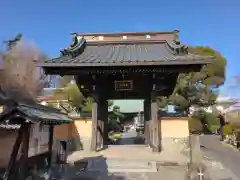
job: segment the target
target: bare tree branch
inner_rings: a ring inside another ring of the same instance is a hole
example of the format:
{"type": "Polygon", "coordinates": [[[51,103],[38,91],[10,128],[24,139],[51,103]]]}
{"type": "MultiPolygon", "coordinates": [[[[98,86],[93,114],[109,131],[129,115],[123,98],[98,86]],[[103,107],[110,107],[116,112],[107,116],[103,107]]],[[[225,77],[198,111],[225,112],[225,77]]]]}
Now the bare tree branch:
{"type": "Polygon", "coordinates": [[[43,54],[35,47],[31,44],[28,43],[21,40],[13,47],[9,51],[5,52],[0,55],[2,60],[1,65],[2,69],[0,79],[0,85],[2,90],[6,95],[6,96],[11,98],[17,101],[28,102],[35,102],[37,97],[42,90],[46,81],[46,76],[40,69],[35,67],[35,61],[44,58],[43,54]]]}

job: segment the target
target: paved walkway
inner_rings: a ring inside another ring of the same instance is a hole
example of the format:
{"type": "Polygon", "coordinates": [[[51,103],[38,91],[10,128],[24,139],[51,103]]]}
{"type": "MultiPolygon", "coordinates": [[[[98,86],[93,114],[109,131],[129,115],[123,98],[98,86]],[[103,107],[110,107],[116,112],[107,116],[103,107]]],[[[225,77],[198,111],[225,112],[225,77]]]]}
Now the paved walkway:
{"type": "MultiPolygon", "coordinates": [[[[113,180],[117,179],[122,180],[129,180],[133,179],[144,180],[155,180],[159,179],[168,180],[174,179],[185,180],[188,171],[187,166],[182,165],[178,166],[164,164],[163,161],[186,161],[187,157],[181,156],[176,157],[174,151],[166,153],[154,154],[148,147],[144,146],[128,145],[130,146],[113,146],[103,151],[97,153],[95,152],[89,152],[81,151],[73,153],[69,156],[68,161],[74,165],[75,172],[71,172],[80,180],[88,179],[109,180],[113,180]],[[88,171],[82,171],[82,163],[88,161],[88,166],[85,167],[88,171]],[[75,164],[80,162],[80,166],[75,164]]],[[[200,139],[203,146],[202,150],[204,157],[203,163],[207,166],[208,174],[212,180],[240,180],[240,173],[239,169],[240,165],[240,152],[234,151],[233,149],[221,144],[216,136],[202,136],[200,139]]]]}
{"type": "Polygon", "coordinates": [[[174,180],[176,179],[181,180],[185,180],[186,171],[186,167],[163,167],[157,172],[115,172],[113,173],[105,171],[91,171],[75,173],[74,177],[70,177],[69,175],[68,179],[81,180],[157,180],[161,179],[166,180],[174,180]]]}
{"type": "MultiPolygon", "coordinates": [[[[95,152],[81,151],[75,152],[68,157],[68,161],[73,164],[73,162],[88,161],[87,172],[82,172],[78,173],[78,179],[86,179],[111,180],[119,179],[120,180],[130,180],[134,179],[139,180],[159,180],[159,178],[169,180],[176,180],[174,179],[184,180],[187,170],[186,162],[188,162],[188,158],[185,154],[175,153],[174,148],[170,151],[159,153],[153,153],[151,149],[145,145],[134,145],[134,140],[137,134],[134,132],[124,133],[122,139],[122,144],[128,144],[126,145],[114,145],[104,150],[99,152],[95,152]],[[176,166],[175,162],[183,165],[180,166],[176,166]]],[[[81,167],[75,167],[76,170],[81,169],[81,167]]]]}
{"type": "Polygon", "coordinates": [[[98,152],[81,151],[77,151],[68,156],[68,161],[75,161],[80,159],[84,157],[86,158],[97,157],[101,156],[108,159],[132,160],[140,160],[145,161],[143,160],[150,161],[155,161],[171,163],[187,164],[188,160],[188,156],[187,158],[186,155],[180,153],[176,153],[173,148],[171,151],[164,151],[160,153],[153,153],[151,149],[148,147],[144,145],[125,145],[127,146],[117,145],[118,146],[113,145],[102,151],[98,152]]]}
{"type": "Polygon", "coordinates": [[[215,169],[216,172],[215,175],[227,178],[226,176],[230,177],[233,179],[240,179],[240,169],[239,171],[240,163],[240,152],[235,150],[227,145],[221,143],[219,137],[214,135],[205,135],[200,137],[200,143],[201,141],[203,155],[206,163],[210,164],[214,167],[220,167],[215,169]]]}
{"type": "Polygon", "coordinates": [[[137,132],[133,130],[130,130],[127,132],[122,133],[122,134],[119,144],[122,145],[131,145],[136,144],[135,141],[136,143],[137,136],[137,132]]]}

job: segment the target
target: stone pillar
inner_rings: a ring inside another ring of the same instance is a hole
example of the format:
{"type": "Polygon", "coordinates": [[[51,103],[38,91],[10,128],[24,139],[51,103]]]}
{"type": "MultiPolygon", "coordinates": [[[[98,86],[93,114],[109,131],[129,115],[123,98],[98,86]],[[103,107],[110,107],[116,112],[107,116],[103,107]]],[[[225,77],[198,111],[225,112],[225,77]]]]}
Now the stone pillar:
{"type": "Polygon", "coordinates": [[[199,136],[195,135],[190,135],[189,137],[190,153],[190,163],[193,164],[199,164],[197,165],[201,164],[202,160],[202,155],[200,147],[200,143],[199,136]]]}

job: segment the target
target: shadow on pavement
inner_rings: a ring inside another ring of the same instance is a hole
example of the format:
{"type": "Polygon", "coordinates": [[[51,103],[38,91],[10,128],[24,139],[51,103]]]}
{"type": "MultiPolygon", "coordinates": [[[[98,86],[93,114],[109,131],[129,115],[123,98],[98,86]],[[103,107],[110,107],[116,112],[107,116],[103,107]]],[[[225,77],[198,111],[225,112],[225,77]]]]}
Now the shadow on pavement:
{"type": "Polygon", "coordinates": [[[52,175],[52,179],[59,179],[80,180],[123,180],[126,178],[122,176],[118,174],[119,175],[110,174],[108,171],[108,167],[106,162],[106,158],[105,158],[101,156],[96,156],[98,157],[92,157],[84,158],[73,163],[72,164],[56,165],[52,169],[51,173],[52,175]]]}
{"type": "Polygon", "coordinates": [[[144,138],[140,137],[128,137],[126,138],[125,136],[123,139],[122,137],[119,141],[119,144],[117,145],[131,145],[140,144],[144,144],[145,140],[144,142],[144,138]]]}

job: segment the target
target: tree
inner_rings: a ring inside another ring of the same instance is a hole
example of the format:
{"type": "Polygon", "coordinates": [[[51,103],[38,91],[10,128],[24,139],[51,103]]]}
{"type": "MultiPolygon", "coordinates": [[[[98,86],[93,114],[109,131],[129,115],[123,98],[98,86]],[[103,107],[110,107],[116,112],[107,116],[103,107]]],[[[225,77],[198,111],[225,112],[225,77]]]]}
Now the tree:
{"type": "Polygon", "coordinates": [[[42,73],[43,71],[35,66],[35,61],[41,61],[47,57],[32,44],[29,43],[23,40],[21,34],[19,34],[11,40],[5,42],[7,46],[6,48],[7,50],[0,53],[0,59],[2,60],[1,68],[2,66],[0,81],[1,90],[5,93],[5,95],[13,100],[25,102],[35,102],[37,97],[41,92],[46,82],[46,75],[42,73]]]}
{"type": "Polygon", "coordinates": [[[117,132],[118,131],[122,131],[123,129],[123,127],[122,127],[120,119],[125,117],[124,114],[123,115],[120,111],[120,107],[118,106],[114,106],[112,112],[109,113],[108,118],[109,131],[113,131],[117,132]]]}
{"type": "Polygon", "coordinates": [[[82,112],[91,113],[92,112],[93,98],[91,97],[87,97],[85,100],[84,104],[83,105],[82,112]]]}
{"type": "Polygon", "coordinates": [[[168,103],[168,98],[165,96],[161,96],[163,97],[157,97],[157,103],[159,108],[162,109],[166,108],[166,106],[168,103]]]}
{"type": "Polygon", "coordinates": [[[181,111],[186,111],[191,106],[196,106],[205,107],[214,104],[217,97],[217,90],[220,86],[224,84],[225,78],[225,73],[226,59],[218,52],[209,47],[198,46],[196,47],[190,47],[189,50],[190,53],[200,55],[214,56],[215,60],[213,64],[206,65],[201,72],[181,73],[178,78],[176,86],[173,93],[170,97],[168,102],[176,106],[176,110],[181,111]]]}
{"type": "Polygon", "coordinates": [[[108,109],[110,109],[114,104],[113,100],[108,100],[108,109]]]}
{"type": "Polygon", "coordinates": [[[20,33],[18,33],[14,38],[3,42],[5,45],[6,43],[6,47],[8,51],[12,50],[12,48],[14,48],[17,44],[18,42],[22,40],[22,34],[20,33]]]}
{"type": "Polygon", "coordinates": [[[71,81],[72,79],[73,81],[73,76],[63,76],[59,78],[59,86],[58,87],[62,88],[67,86],[71,81]]]}
{"type": "Polygon", "coordinates": [[[72,84],[68,83],[66,87],[55,89],[53,93],[53,96],[55,100],[59,100],[59,105],[68,113],[74,111],[78,112],[79,114],[82,109],[84,105],[85,99],[81,92],[79,90],[76,84],[72,84]],[[62,103],[64,102],[62,101],[67,100],[67,103],[62,103]],[[67,104],[67,107],[66,105],[67,104]]]}
{"type": "MultiPolygon", "coordinates": [[[[75,83],[71,83],[72,80],[74,79],[73,76],[64,76],[59,79],[59,88],[55,90],[54,89],[53,97],[57,100],[66,100],[69,102],[69,106],[66,107],[66,103],[62,103],[59,101],[61,107],[68,113],[74,110],[75,111],[79,113],[82,112],[87,113],[91,113],[92,111],[92,107],[93,101],[92,97],[84,97],[84,96],[80,91],[78,87],[75,83]]],[[[113,105],[113,101],[112,100],[108,100],[108,108],[109,108],[113,105]]]]}
{"type": "Polygon", "coordinates": [[[115,121],[119,123],[120,123],[120,119],[123,118],[124,118],[124,113],[123,115],[120,111],[120,107],[118,106],[114,106],[112,111],[113,112],[109,114],[109,120],[111,121],[115,121]]]}

